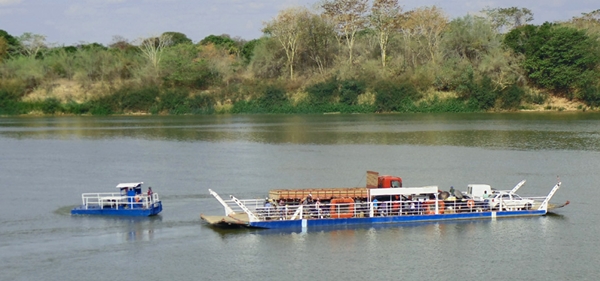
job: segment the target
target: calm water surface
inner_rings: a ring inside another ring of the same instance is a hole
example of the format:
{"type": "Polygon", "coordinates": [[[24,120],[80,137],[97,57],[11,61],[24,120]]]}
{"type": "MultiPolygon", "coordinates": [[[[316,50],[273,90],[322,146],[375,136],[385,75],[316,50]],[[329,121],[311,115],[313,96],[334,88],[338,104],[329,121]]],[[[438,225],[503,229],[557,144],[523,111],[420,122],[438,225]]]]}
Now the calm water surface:
{"type": "Polygon", "coordinates": [[[600,196],[600,113],[526,113],[521,114],[471,114],[224,116],[159,117],[151,116],[110,117],[0,118],[0,177],[3,194],[0,198],[0,280],[425,280],[599,280],[600,208],[595,204],[600,196]],[[563,185],[552,201],[558,204],[570,200],[570,205],[544,217],[449,223],[437,223],[293,231],[221,230],[211,228],[200,221],[199,214],[222,214],[223,210],[206,189],[211,188],[225,197],[230,194],[243,198],[262,198],[271,189],[364,186],[366,169],[401,176],[406,186],[437,185],[446,190],[451,186],[463,191],[468,183],[486,183],[500,189],[511,188],[522,179],[527,179],[520,195],[546,195],[559,177],[563,185]],[[72,217],[68,212],[79,203],[82,192],[111,192],[119,182],[143,181],[162,197],[164,210],[159,216],[151,218],[72,217]]]}

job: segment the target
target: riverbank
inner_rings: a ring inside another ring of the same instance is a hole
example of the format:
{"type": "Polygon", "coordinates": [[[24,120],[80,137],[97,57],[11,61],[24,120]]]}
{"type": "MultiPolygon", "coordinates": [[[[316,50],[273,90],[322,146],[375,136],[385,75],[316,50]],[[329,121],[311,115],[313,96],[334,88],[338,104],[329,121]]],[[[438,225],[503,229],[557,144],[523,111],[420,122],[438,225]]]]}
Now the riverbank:
{"type": "MultiPolygon", "coordinates": [[[[65,110],[73,110],[72,107],[78,105],[73,103],[58,104],[60,103],[45,104],[44,102],[34,102],[28,105],[33,109],[25,113],[13,114],[0,114],[0,116],[74,116],[79,115],[83,116],[102,115],[127,115],[131,116],[158,115],[195,115],[218,114],[237,114],[268,113],[266,112],[232,112],[233,105],[229,104],[217,104],[211,111],[183,112],[173,112],[129,111],[106,113],[98,113],[90,112],[89,109],[82,109],[80,113],[74,112],[65,112],[65,110]]],[[[582,103],[575,101],[571,101],[565,98],[557,97],[553,97],[543,104],[524,104],[521,109],[515,110],[491,110],[487,112],[505,112],[599,112],[598,108],[591,108],[582,103]]],[[[327,111],[319,112],[304,112],[310,114],[318,114],[367,113],[378,113],[376,112],[353,112],[327,111]]],[[[426,111],[429,112],[435,112],[442,113],[446,111],[426,111]]],[[[297,114],[297,112],[290,112],[290,114],[297,114]]],[[[81,107],[88,108],[85,104],[81,107]]],[[[421,111],[416,111],[412,113],[418,113],[421,111]]],[[[473,112],[483,112],[481,111],[470,111],[473,112]]]]}
{"type": "Polygon", "coordinates": [[[451,112],[458,113],[481,112],[523,112],[564,111],[573,112],[598,111],[582,102],[552,95],[532,92],[527,93],[519,90],[516,97],[509,95],[490,92],[467,98],[454,92],[429,91],[422,93],[408,86],[385,88],[388,93],[366,91],[359,94],[355,92],[350,103],[341,96],[336,99],[316,100],[309,89],[286,92],[283,87],[269,86],[257,93],[247,93],[245,97],[229,97],[218,89],[199,91],[191,91],[187,89],[155,87],[157,86],[134,87],[118,84],[111,85],[98,83],[84,87],[73,81],[61,79],[48,88],[38,88],[20,98],[0,97],[0,115],[18,115],[33,116],[56,115],[195,115],[218,114],[317,114],[340,113],[345,114],[368,113],[441,113],[451,112]]]}

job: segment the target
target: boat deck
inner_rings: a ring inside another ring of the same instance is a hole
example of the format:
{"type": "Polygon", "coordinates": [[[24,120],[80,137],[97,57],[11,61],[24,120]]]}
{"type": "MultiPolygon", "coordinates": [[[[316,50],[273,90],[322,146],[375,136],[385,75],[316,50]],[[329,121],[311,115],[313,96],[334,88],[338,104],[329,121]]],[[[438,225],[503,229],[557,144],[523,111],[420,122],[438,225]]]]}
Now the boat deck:
{"type": "Polygon", "coordinates": [[[200,216],[203,220],[212,225],[225,226],[249,226],[249,218],[247,214],[243,213],[244,214],[233,214],[229,216],[206,216],[202,214],[200,216]]]}

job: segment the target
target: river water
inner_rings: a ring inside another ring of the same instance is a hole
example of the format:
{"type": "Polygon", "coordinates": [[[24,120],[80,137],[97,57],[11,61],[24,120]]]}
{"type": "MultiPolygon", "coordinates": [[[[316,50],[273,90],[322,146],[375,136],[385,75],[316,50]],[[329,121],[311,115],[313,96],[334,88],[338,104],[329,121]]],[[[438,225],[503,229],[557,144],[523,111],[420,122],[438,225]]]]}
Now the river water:
{"type": "Polygon", "coordinates": [[[600,273],[598,248],[600,228],[600,208],[594,205],[599,197],[600,168],[600,113],[555,113],[457,114],[185,116],[63,117],[44,118],[36,117],[0,118],[0,175],[3,194],[0,198],[0,280],[425,280],[597,280],[600,273]],[[498,189],[509,189],[524,178],[527,182],[518,193],[525,196],[545,196],[559,179],[564,184],[551,202],[560,203],[570,200],[571,204],[543,217],[474,221],[286,231],[213,229],[199,220],[200,213],[220,215],[223,211],[218,202],[208,194],[209,187],[225,197],[233,193],[239,198],[262,198],[273,188],[353,187],[365,185],[367,170],[401,176],[405,186],[437,185],[446,191],[451,186],[464,191],[468,183],[487,183],[498,189]],[[69,210],[79,204],[83,192],[113,192],[117,183],[143,181],[162,197],[164,209],[160,216],[149,218],[127,218],[71,216],[69,210]]]}

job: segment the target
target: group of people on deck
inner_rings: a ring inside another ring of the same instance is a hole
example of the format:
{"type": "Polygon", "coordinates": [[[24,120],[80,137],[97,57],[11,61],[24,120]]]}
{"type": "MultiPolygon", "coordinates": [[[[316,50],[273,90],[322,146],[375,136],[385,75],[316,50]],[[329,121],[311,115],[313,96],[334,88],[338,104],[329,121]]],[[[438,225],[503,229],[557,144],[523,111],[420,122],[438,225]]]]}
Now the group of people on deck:
{"type": "MultiPolygon", "coordinates": [[[[372,203],[374,217],[375,216],[415,215],[420,214],[424,214],[427,210],[431,211],[431,200],[436,198],[414,198],[411,196],[406,196],[395,195],[391,201],[382,201],[375,197],[369,202],[360,202],[358,198],[354,205],[356,216],[369,216],[372,203]]],[[[281,197],[278,203],[272,199],[266,198],[261,212],[267,219],[271,219],[275,218],[284,219],[291,215],[290,212],[293,212],[293,208],[289,209],[286,201],[281,197]]],[[[307,196],[301,199],[300,204],[304,206],[304,216],[308,215],[311,218],[324,218],[328,216],[329,210],[329,206],[324,206],[319,198],[314,198],[310,191],[307,196]]],[[[451,186],[449,193],[451,196],[455,196],[456,190],[451,186]]],[[[490,195],[485,192],[484,200],[490,195]]],[[[442,206],[437,208],[443,208],[443,204],[442,206]]]]}
{"type": "MultiPolygon", "coordinates": [[[[271,219],[279,214],[279,219],[282,219],[288,216],[290,211],[287,206],[286,202],[282,197],[277,203],[272,199],[266,198],[262,211],[262,213],[267,219],[271,219]]],[[[305,214],[308,213],[311,217],[316,218],[323,218],[327,211],[323,209],[321,200],[318,198],[314,199],[310,191],[307,196],[300,201],[301,205],[305,206],[305,214]]]]}

